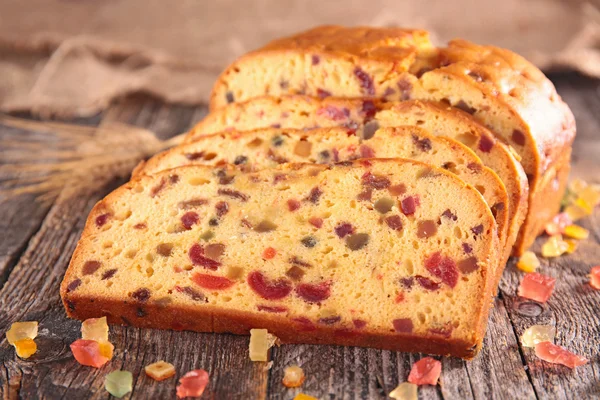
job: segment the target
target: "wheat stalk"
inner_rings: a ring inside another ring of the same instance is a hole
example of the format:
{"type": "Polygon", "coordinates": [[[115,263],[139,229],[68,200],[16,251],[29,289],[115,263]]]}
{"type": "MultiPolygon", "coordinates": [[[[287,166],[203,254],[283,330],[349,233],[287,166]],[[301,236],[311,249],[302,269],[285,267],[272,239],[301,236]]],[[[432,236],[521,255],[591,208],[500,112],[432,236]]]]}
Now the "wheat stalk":
{"type": "Polygon", "coordinates": [[[180,143],[183,134],[163,142],[148,130],[120,123],[108,123],[95,127],[53,122],[34,121],[5,116],[0,116],[0,124],[19,130],[6,129],[0,139],[0,195],[17,195],[27,193],[34,193],[39,201],[51,201],[63,190],[68,191],[68,195],[72,195],[91,192],[100,188],[115,178],[128,176],[137,163],[154,154],[180,143]]]}

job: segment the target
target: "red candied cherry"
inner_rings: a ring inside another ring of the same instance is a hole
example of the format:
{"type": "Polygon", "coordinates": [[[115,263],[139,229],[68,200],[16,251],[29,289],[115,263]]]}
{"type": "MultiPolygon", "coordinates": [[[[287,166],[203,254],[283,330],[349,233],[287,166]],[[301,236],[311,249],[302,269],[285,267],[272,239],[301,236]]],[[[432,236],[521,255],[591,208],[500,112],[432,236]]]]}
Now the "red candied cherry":
{"type": "Polygon", "coordinates": [[[296,289],[296,294],[300,297],[307,302],[312,303],[317,303],[321,301],[325,300],[330,297],[331,292],[330,290],[331,282],[322,282],[317,284],[312,284],[306,283],[298,285],[296,289]]]}
{"type": "Polygon", "coordinates": [[[190,230],[194,224],[195,225],[199,220],[199,217],[197,213],[192,211],[191,211],[184,213],[181,219],[182,224],[186,230],[190,230]]]}
{"type": "Polygon", "coordinates": [[[192,281],[201,287],[207,289],[221,290],[230,288],[235,282],[225,277],[215,276],[207,274],[194,273],[191,278],[192,281]]]}
{"type": "Polygon", "coordinates": [[[196,243],[190,249],[188,253],[190,259],[194,265],[199,265],[211,270],[216,270],[222,264],[219,262],[211,259],[204,256],[204,248],[200,245],[196,243]]]}
{"type": "Polygon", "coordinates": [[[451,287],[454,288],[458,282],[459,272],[454,261],[450,258],[446,256],[442,256],[440,252],[436,252],[429,256],[425,261],[425,268],[433,275],[441,279],[445,283],[451,287]]]}
{"type": "Polygon", "coordinates": [[[292,290],[292,286],[290,281],[284,278],[280,278],[276,280],[268,280],[260,271],[253,271],[248,276],[248,284],[258,295],[265,299],[270,300],[281,299],[287,296],[292,290]]]}

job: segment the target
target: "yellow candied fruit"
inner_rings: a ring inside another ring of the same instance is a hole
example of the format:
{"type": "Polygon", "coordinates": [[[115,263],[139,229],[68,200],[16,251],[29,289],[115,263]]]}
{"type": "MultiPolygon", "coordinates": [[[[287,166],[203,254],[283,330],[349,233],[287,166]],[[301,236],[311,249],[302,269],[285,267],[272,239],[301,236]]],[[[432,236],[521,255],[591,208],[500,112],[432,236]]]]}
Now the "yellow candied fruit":
{"type": "Polygon", "coordinates": [[[540,266],[540,262],[534,252],[529,251],[525,251],[518,261],[517,265],[518,269],[528,273],[533,272],[540,266]]]}
{"type": "Polygon", "coordinates": [[[265,329],[251,329],[250,331],[251,337],[250,335],[249,353],[251,361],[267,361],[268,355],[268,350],[274,345],[278,338],[271,334],[265,329]]]}
{"type": "Polygon", "coordinates": [[[26,322],[16,322],[12,324],[10,329],[6,332],[6,336],[8,343],[14,345],[18,341],[25,339],[33,339],[37,337],[38,333],[38,321],[28,321],[26,322]]]}
{"type": "Polygon", "coordinates": [[[564,241],[567,243],[568,247],[566,254],[571,254],[575,252],[578,246],[578,241],[571,239],[565,239],[564,241]]]}
{"type": "Polygon", "coordinates": [[[589,231],[586,229],[580,226],[573,224],[572,225],[565,226],[563,234],[567,236],[574,239],[583,240],[588,238],[589,236],[589,231]]]}
{"type": "Polygon", "coordinates": [[[112,359],[114,350],[114,346],[112,343],[105,341],[101,342],[97,342],[99,343],[99,351],[102,356],[108,358],[109,360],[112,359]]]}
{"type": "Polygon", "coordinates": [[[583,189],[577,193],[578,197],[578,200],[580,200],[591,206],[592,208],[600,203],[600,190],[592,186],[588,186],[583,189]]]}
{"type": "Polygon", "coordinates": [[[556,331],[555,328],[556,327],[544,325],[533,325],[524,331],[523,335],[521,337],[521,342],[524,347],[528,347],[532,348],[536,346],[536,344],[547,341],[553,343],[556,331]]]}
{"type": "Polygon", "coordinates": [[[579,207],[575,205],[570,205],[565,208],[564,212],[569,216],[572,221],[576,221],[588,215],[590,215],[584,211],[584,210],[579,207]]]}
{"type": "Polygon", "coordinates": [[[577,198],[575,202],[574,201],[574,205],[580,208],[585,214],[586,215],[590,215],[592,214],[594,205],[593,205],[589,203],[585,200],[581,198],[577,198]]]}
{"type": "Polygon", "coordinates": [[[93,340],[99,342],[109,342],[109,329],[106,317],[102,317],[100,318],[91,318],[83,321],[81,328],[82,339],[89,340],[93,340]]]}
{"type": "Polygon", "coordinates": [[[157,362],[150,364],[145,367],[145,373],[151,378],[157,381],[161,381],[169,378],[175,375],[176,373],[175,367],[170,363],[161,360],[157,362]]]}
{"type": "Polygon", "coordinates": [[[405,382],[398,385],[393,391],[389,393],[389,397],[390,397],[396,400],[418,400],[418,387],[416,384],[405,382]]]}
{"type": "Polygon", "coordinates": [[[286,367],[284,370],[284,376],[282,381],[283,385],[289,388],[295,388],[301,386],[305,380],[305,376],[303,370],[299,366],[293,365],[295,366],[286,367]]]}
{"type": "Polygon", "coordinates": [[[549,258],[554,257],[559,257],[567,251],[569,247],[567,243],[562,240],[562,235],[556,235],[551,237],[543,244],[542,249],[542,256],[549,258]]]}
{"type": "Polygon", "coordinates": [[[300,393],[296,395],[293,400],[318,400],[318,399],[312,396],[307,395],[303,393],[300,393]]]}
{"type": "Polygon", "coordinates": [[[34,340],[28,338],[26,339],[22,339],[15,342],[14,346],[16,350],[16,353],[20,358],[27,359],[37,351],[37,346],[34,340]]]}

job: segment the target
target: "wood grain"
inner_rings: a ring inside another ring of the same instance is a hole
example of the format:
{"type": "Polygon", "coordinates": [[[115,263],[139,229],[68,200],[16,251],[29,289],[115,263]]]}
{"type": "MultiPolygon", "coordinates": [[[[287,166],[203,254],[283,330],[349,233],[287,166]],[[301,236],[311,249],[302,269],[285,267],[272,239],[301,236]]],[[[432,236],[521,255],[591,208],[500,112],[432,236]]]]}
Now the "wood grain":
{"type": "MultiPolygon", "coordinates": [[[[248,337],[165,331],[116,326],[111,327],[111,338],[116,348],[115,358],[100,370],[79,366],[70,353],[69,344],[79,336],[79,322],[66,319],[58,295],[58,286],[89,211],[95,202],[120,182],[114,182],[112,186],[89,195],[75,198],[60,197],[51,205],[40,207],[30,197],[0,199],[0,276],[4,273],[8,279],[0,291],[0,332],[6,331],[12,322],[22,320],[40,320],[39,352],[29,360],[19,360],[2,335],[0,343],[0,392],[5,399],[60,399],[109,398],[103,387],[106,372],[124,368],[134,374],[134,391],[124,398],[147,399],[175,398],[176,378],[156,383],[144,375],[142,367],[161,358],[176,365],[179,376],[191,369],[204,368],[210,372],[211,380],[203,399],[292,399],[299,391],[323,399],[384,399],[398,383],[406,380],[412,363],[424,356],[371,349],[331,346],[285,345],[271,350],[272,368],[268,371],[266,363],[251,363],[247,355],[248,337]],[[286,389],[281,382],[285,367],[294,364],[302,366],[308,378],[301,389],[286,389]]],[[[590,266],[600,264],[600,210],[580,223],[593,233],[575,254],[544,261],[540,271],[557,278],[556,291],[546,305],[522,300],[515,293],[522,275],[511,261],[507,267],[491,315],[483,350],[474,361],[444,358],[441,385],[420,388],[420,399],[584,399],[600,397],[600,360],[597,354],[600,337],[600,292],[592,290],[587,283],[590,266]],[[573,370],[539,361],[531,349],[521,347],[518,338],[531,324],[554,324],[558,328],[557,343],[589,358],[590,364],[573,370]]],[[[574,147],[574,171],[579,176],[598,179],[600,168],[600,115],[599,82],[566,73],[554,77],[559,91],[574,110],[578,123],[578,137],[574,147]]],[[[207,112],[203,107],[168,106],[142,95],[121,100],[97,118],[79,122],[95,125],[118,121],[149,129],[164,139],[184,131],[207,112]]],[[[545,238],[540,237],[533,248],[538,251],[545,238]]],[[[0,136],[8,128],[0,126],[0,136]]]]}

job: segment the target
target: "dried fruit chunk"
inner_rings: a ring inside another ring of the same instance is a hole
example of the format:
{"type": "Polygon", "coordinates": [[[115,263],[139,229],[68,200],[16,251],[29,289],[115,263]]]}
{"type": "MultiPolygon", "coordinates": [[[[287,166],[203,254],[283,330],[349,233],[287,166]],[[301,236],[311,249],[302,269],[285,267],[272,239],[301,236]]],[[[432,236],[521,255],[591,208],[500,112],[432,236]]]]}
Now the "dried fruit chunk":
{"type": "Polygon", "coordinates": [[[543,303],[547,301],[550,297],[554,288],[556,279],[537,273],[528,273],[522,280],[518,289],[518,295],[530,299],[543,303]]]}
{"type": "Polygon", "coordinates": [[[433,275],[441,279],[445,283],[451,287],[454,288],[458,282],[459,272],[454,261],[447,256],[442,256],[440,252],[435,252],[428,257],[425,261],[425,268],[433,275]]]}
{"type": "Polygon", "coordinates": [[[260,271],[254,271],[249,274],[247,279],[250,288],[263,298],[269,300],[274,300],[284,298],[291,292],[292,288],[291,282],[286,279],[282,278],[275,280],[268,280],[260,271]]]}
{"type": "Polygon", "coordinates": [[[250,329],[250,335],[249,354],[251,361],[267,361],[268,357],[268,351],[275,343],[277,339],[274,335],[268,333],[267,329],[250,329]]]}
{"type": "Polygon", "coordinates": [[[564,365],[570,368],[574,368],[588,363],[587,359],[581,356],[575,354],[569,351],[564,348],[547,341],[545,342],[541,342],[535,345],[535,352],[538,357],[543,360],[551,363],[564,365]]]}
{"type": "Polygon", "coordinates": [[[6,337],[9,344],[14,345],[17,341],[25,339],[35,339],[38,334],[38,321],[28,321],[26,322],[16,322],[12,324],[10,329],[6,333],[6,337]]]}
{"type": "Polygon", "coordinates": [[[438,360],[436,360],[431,357],[426,357],[414,363],[408,378],[408,382],[418,385],[423,385],[427,384],[432,385],[437,385],[438,380],[441,373],[442,363],[438,360]]]}
{"type": "Polygon", "coordinates": [[[530,273],[535,271],[540,266],[540,262],[534,252],[529,251],[525,251],[518,261],[517,266],[520,270],[530,273]]]}
{"type": "Polygon", "coordinates": [[[175,375],[176,371],[172,364],[161,360],[157,362],[150,364],[145,367],[145,371],[146,375],[153,379],[157,381],[161,381],[169,378],[175,375]]]}
{"type": "Polygon", "coordinates": [[[589,231],[582,227],[574,224],[572,224],[565,227],[563,232],[565,236],[575,239],[582,240],[587,239],[589,236],[589,231]]]}
{"type": "Polygon", "coordinates": [[[300,393],[296,395],[293,400],[318,400],[318,399],[312,396],[307,395],[303,393],[300,393]]]}
{"type": "Polygon", "coordinates": [[[390,392],[388,396],[396,400],[418,400],[418,385],[408,382],[403,382],[396,387],[392,392],[390,392]]]}
{"type": "Polygon", "coordinates": [[[572,224],[572,220],[568,214],[563,212],[558,214],[554,217],[552,221],[546,224],[545,229],[546,233],[550,236],[558,235],[563,233],[566,226],[572,224]]]}
{"type": "Polygon", "coordinates": [[[590,278],[590,285],[595,289],[600,290],[600,266],[596,266],[591,269],[590,278]]]}
{"type": "Polygon", "coordinates": [[[17,356],[24,359],[27,359],[37,351],[37,345],[33,339],[25,338],[27,339],[18,340],[13,344],[15,348],[17,356]]]}
{"type": "Polygon", "coordinates": [[[202,395],[205,389],[209,382],[209,376],[206,370],[200,369],[196,369],[198,370],[193,370],[187,373],[179,380],[179,384],[177,387],[177,391],[176,393],[178,398],[193,397],[198,397],[202,395]]]}
{"type": "Polygon", "coordinates": [[[294,388],[299,387],[304,383],[305,377],[303,370],[299,366],[293,365],[284,369],[284,376],[282,381],[283,385],[289,388],[294,388]]]}
{"type": "Polygon", "coordinates": [[[102,317],[100,318],[92,318],[85,320],[82,324],[81,329],[82,339],[89,340],[93,340],[99,342],[108,342],[109,338],[109,329],[106,317],[102,317]]]}
{"type": "Polygon", "coordinates": [[[133,381],[132,373],[128,371],[118,370],[110,373],[106,375],[105,380],[105,387],[108,392],[113,396],[119,398],[124,396],[128,393],[132,391],[132,387],[133,381]]]}
{"type": "Polygon", "coordinates": [[[206,289],[215,290],[222,290],[227,289],[234,285],[235,282],[225,277],[215,276],[207,274],[194,273],[191,278],[192,281],[201,287],[206,289]]]}
{"type": "Polygon", "coordinates": [[[557,235],[551,237],[546,241],[542,247],[542,256],[549,258],[554,257],[558,257],[565,253],[569,249],[569,245],[563,241],[561,235],[557,235]]]}
{"type": "Polygon", "coordinates": [[[296,294],[304,300],[310,303],[317,303],[321,301],[326,300],[330,295],[330,282],[322,282],[318,284],[309,284],[307,283],[298,285],[296,289],[296,294]]]}
{"type": "Polygon", "coordinates": [[[524,347],[528,347],[533,348],[539,343],[544,342],[553,342],[555,335],[556,331],[555,327],[551,326],[543,325],[533,325],[525,330],[521,338],[521,342],[524,347]]]}
{"type": "Polygon", "coordinates": [[[109,358],[102,355],[99,343],[92,340],[78,339],[70,345],[70,347],[75,359],[82,365],[100,368],[109,361],[109,358]]]}

